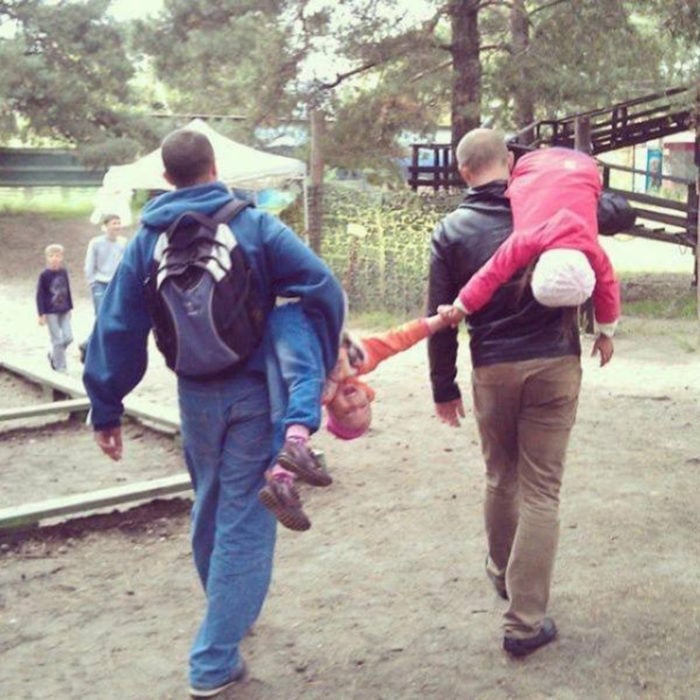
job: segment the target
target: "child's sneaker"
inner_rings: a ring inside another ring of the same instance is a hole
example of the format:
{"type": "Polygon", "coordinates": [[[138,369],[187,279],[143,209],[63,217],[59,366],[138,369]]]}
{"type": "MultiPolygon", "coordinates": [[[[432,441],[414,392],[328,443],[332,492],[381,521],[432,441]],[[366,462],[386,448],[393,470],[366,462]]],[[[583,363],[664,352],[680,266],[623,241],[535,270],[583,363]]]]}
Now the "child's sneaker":
{"type": "Polygon", "coordinates": [[[47,356],[48,358],[49,363],[52,370],[56,370],[57,369],[53,359],[53,356],[51,351],[49,351],[47,356]]]}
{"type": "Polygon", "coordinates": [[[290,479],[277,479],[273,477],[268,482],[259,492],[258,497],[260,501],[277,519],[283,525],[291,530],[300,531],[308,530],[311,526],[311,522],[304,512],[299,495],[290,479]]]}
{"type": "Polygon", "coordinates": [[[311,485],[318,486],[328,486],[332,483],[332,479],[319,460],[305,443],[288,439],[284,444],[276,460],[279,465],[293,473],[301,480],[311,485]]]}

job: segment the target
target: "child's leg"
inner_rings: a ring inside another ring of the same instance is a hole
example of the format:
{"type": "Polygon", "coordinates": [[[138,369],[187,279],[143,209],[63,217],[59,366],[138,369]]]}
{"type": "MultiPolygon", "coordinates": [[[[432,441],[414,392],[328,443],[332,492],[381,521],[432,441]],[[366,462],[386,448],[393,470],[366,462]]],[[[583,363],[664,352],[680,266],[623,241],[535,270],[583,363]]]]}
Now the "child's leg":
{"type": "Polygon", "coordinates": [[[320,424],[320,406],[323,374],[318,341],[299,304],[291,303],[274,308],[268,320],[267,336],[268,348],[266,365],[273,423],[278,426],[277,439],[284,444],[275,462],[266,474],[267,483],[259,493],[260,502],[287,528],[299,531],[307,530],[311,524],[303,510],[301,500],[294,484],[297,476],[310,483],[327,486],[332,481],[329,475],[321,469],[307,445],[310,435],[320,424]]]}
{"type": "Polygon", "coordinates": [[[71,323],[70,313],[59,314],[59,321],[61,329],[62,337],[62,343],[65,350],[73,341],[73,335],[71,323]]]}
{"type": "Polygon", "coordinates": [[[49,332],[52,347],[50,355],[50,362],[53,369],[62,372],[66,372],[66,359],[65,346],[63,342],[63,332],[59,314],[46,314],[46,322],[49,332]]]}
{"type": "Polygon", "coordinates": [[[281,469],[290,471],[308,483],[319,486],[328,486],[333,481],[314,456],[307,444],[311,433],[319,428],[321,417],[321,400],[324,378],[320,344],[312,327],[298,302],[276,307],[270,317],[270,327],[279,373],[286,392],[286,407],[282,421],[284,432],[284,444],[272,473],[279,474],[281,469]]]}

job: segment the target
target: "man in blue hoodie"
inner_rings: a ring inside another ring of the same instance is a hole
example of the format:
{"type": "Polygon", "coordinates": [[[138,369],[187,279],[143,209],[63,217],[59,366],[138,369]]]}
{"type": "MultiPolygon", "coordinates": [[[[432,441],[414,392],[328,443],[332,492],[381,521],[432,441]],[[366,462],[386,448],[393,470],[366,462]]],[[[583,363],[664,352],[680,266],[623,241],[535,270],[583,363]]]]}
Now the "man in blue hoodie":
{"type": "MultiPolygon", "coordinates": [[[[193,698],[214,696],[243,679],[246,665],[239,653],[239,642],[260,613],[270,582],[277,521],[258,499],[265,473],[280,446],[273,424],[266,378],[266,343],[262,343],[242,366],[215,378],[200,380],[178,377],[178,392],[184,453],[195,494],[192,516],[192,544],[195,564],[207,597],[206,612],[190,652],[190,693],[193,698]]],[[[157,237],[185,210],[212,215],[233,197],[217,177],[214,153],[207,137],[193,130],[181,129],[164,138],[161,149],[166,179],[177,188],[150,201],[142,211],[141,228],[129,242],[120,265],[108,289],[88,347],[83,381],[91,401],[91,420],[100,449],[114,461],[122,457],[121,419],[124,397],[141,381],[147,366],[147,338],[152,326],[145,299],[144,282],[149,273],[157,237]]],[[[326,373],[335,366],[344,311],[342,288],[324,263],[280,220],[255,208],[246,208],[234,216],[231,224],[258,283],[261,305],[268,316],[278,297],[296,297],[317,336],[326,373]]]]}

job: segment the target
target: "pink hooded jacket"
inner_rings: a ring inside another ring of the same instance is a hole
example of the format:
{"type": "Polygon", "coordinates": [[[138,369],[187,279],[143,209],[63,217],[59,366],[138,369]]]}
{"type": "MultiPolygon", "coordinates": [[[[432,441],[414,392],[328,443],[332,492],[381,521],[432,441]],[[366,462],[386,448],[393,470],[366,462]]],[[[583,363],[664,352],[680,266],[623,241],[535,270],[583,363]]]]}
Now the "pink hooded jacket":
{"type": "Polygon", "coordinates": [[[595,161],[589,155],[569,149],[554,147],[534,151],[520,158],[513,169],[507,193],[511,201],[513,216],[513,232],[461,290],[458,298],[467,313],[475,313],[486,305],[497,289],[546,250],[564,248],[579,250],[586,255],[595,273],[596,284],[592,295],[596,320],[600,324],[614,324],[620,316],[620,288],[610,260],[598,241],[597,204],[601,189],[601,180],[595,161]]]}

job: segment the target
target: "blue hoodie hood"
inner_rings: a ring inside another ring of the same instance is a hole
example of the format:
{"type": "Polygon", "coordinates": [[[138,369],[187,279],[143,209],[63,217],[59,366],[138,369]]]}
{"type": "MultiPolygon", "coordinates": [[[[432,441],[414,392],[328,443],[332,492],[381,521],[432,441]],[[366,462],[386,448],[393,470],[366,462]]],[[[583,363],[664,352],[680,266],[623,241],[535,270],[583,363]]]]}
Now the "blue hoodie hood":
{"type": "Polygon", "coordinates": [[[165,193],[148,202],[142,211],[141,222],[144,226],[159,230],[166,229],[183,211],[192,210],[204,214],[211,214],[228,202],[232,196],[226,185],[220,182],[215,182],[181,189],[165,193]]]}

